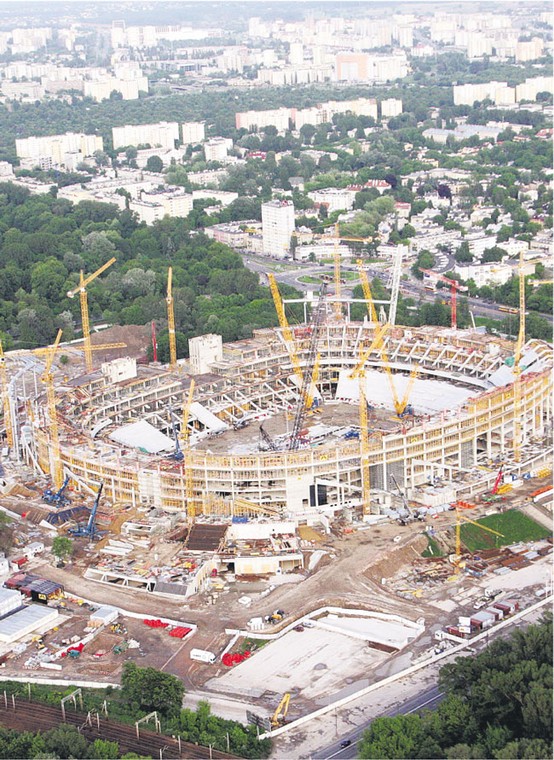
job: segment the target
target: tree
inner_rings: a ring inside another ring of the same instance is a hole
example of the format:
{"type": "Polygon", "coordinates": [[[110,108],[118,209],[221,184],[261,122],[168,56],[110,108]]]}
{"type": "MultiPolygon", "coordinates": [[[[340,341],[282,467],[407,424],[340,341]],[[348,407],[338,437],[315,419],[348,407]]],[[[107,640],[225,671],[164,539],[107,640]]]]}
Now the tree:
{"type": "Polygon", "coordinates": [[[490,248],[485,250],[481,259],[482,263],[495,262],[500,262],[509,255],[506,250],[498,246],[494,246],[490,248]]]}
{"type": "Polygon", "coordinates": [[[146,165],[146,170],[152,172],[161,173],[163,170],[163,162],[161,158],[157,155],[153,155],[148,158],[146,165]]]}
{"type": "Polygon", "coordinates": [[[156,710],[166,717],[174,717],[178,715],[181,709],[184,692],[184,685],[179,679],[170,674],[163,673],[152,668],[139,668],[132,662],[125,662],[123,669],[121,682],[123,687],[121,693],[124,701],[133,709],[143,710],[147,712],[156,710]]]}
{"type": "Polygon", "coordinates": [[[7,555],[10,551],[12,547],[14,531],[11,518],[3,512],[0,512],[0,551],[7,555]]]}
{"type": "Polygon", "coordinates": [[[467,241],[463,241],[455,254],[454,258],[457,263],[471,263],[473,260],[473,255],[472,255],[467,241]]]}
{"type": "Polygon", "coordinates": [[[64,536],[57,536],[53,539],[52,550],[52,554],[57,557],[61,561],[63,561],[69,557],[70,557],[73,551],[73,543],[68,537],[64,536]]]}
{"type": "Polygon", "coordinates": [[[83,758],[87,757],[88,744],[86,740],[74,726],[63,723],[45,732],[43,736],[47,751],[55,752],[59,758],[83,758]]]}
{"type": "Polygon", "coordinates": [[[432,269],[435,263],[435,257],[429,250],[422,250],[418,255],[416,260],[412,266],[411,271],[415,278],[421,280],[423,279],[423,274],[419,269],[432,269]]]}
{"type": "Polygon", "coordinates": [[[101,739],[96,739],[89,745],[87,757],[96,760],[111,760],[119,757],[119,746],[117,742],[109,741],[101,739]]]}

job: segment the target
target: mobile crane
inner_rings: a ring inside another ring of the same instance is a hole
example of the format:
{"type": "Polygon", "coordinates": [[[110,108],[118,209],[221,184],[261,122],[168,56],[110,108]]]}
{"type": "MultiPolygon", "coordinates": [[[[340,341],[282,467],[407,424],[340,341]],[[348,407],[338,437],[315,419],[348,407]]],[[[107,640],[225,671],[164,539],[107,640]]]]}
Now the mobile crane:
{"type": "Polygon", "coordinates": [[[46,489],[43,494],[43,499],[46,503],[57,507],[62,508],[71,503],[71,500],[64,494],[70,481],[69,476],[66,476],[60,489],[56,491],[51,488],[46,489]]]}
{"type": "Polygon", "coordinates": [[[72,535],[77,537],[84,536],[88,537],[91,541],[99,538],[101,532],[96,529],[96,516],[103,487],[103,483],[101,483],[98,490],[87,524],[84,526],[79,525],[78,527],[70,529],[68,532],[72,535]]]}

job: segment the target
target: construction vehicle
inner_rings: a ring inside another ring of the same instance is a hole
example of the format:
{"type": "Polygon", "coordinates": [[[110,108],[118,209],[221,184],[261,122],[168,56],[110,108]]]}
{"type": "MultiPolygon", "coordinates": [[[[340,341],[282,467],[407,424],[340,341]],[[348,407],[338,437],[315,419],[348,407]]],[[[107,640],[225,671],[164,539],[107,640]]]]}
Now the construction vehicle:
{"type": "Polygon", "coordinates": [[[88,521],[85,526],[78,526],[75,528],[70,528],[68,532],[72,535],[77,537],[84,536],[88,537],[91,540],[96,540],[101,534],[101,532],[97,530],[96,523],[96,516],[103,487],[103,483],[101,483],[98,490],[88,521]]]}
{"type": "Polygon", "coordinates": [[[398,521],[400,524],[404,525],[415,520],[416,518],[408,503],[408,501],[404,493],[401,489],[394,475],[392,473],[390,477],[397,489],[402,501],[405,512],[405,515],[401,516],[398,521]]]}
{"type": "Polygon", "coordinates": [[[260,444],[259,446],[260,450],[271,451],[278,451],[279,449],[275,442],[267,432],[263,426],[263,422],[259,427],[260,439],[260,444]]]}
{"type": "Polygon", "coordinates": [[[503,481],[504,465],[502,463],[498,472],[495,482],[491,491],[491,495],[495,495],[498,494],[499,489],[501,486],[503,481]]]}
{"type": "Polygon", "coordinates": [[[462,524],[470,523],[483,530],[500,537],[505,537],[503,534],[468,518],[462,519],[460,510],[456,509],[457,522],[456,523],[456,534],[455,553],[449,558],[454,567],[454,575],[447,580],[455,580],[460,572],[462,566],[461,557],[462,559],[461,548],[461,528],[462,524]]]}
{"type": "Polygon", "coordinates": [[[51,488],[46,489],[43,494],[43,499],[46,503],[59,508],[65,507],[72,502],[65,494],[65,492],[70,481],[69,476],[66,476],[60,489],[56,491],[51,488]]]}
{"type": "Polygon", "coordinates": [[[175,443],[175,448],[172,454],[169,455],[169,458],[179,462],[183,461],[184,457],[184,454],[181,448],[177,431],[175,424],[174,414],[172,409],[170,405],[168,408],[169,412],[170,422],[172,429],[174,439],[175,443]]]}
{"type": "Polygon", "coordinates": [[[282,698],[277,707],[271,719],[271,727],[274,729],[279,727],[285,724],[290,702],[291,697],[291,693],[285,693],[282,698]]]}

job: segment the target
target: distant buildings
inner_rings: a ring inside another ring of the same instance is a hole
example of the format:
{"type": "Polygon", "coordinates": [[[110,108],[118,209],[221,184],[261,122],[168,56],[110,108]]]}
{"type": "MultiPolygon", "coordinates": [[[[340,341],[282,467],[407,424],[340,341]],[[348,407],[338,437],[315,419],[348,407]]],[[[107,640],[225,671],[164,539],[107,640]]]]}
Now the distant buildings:
{"type": "Polygon", "coordinates": [[[385,55],[375,55],[363,53],[338,53],[335,58],[335,73],[337,81],[362,82],[384,82],[407,76],[410,68],[405,54],[385,55]]]}
{"type": "Polygon", "coordinates": [[[135,146],[140,145],[154,147],[161,147],[168,150],[175,148],[176,141],[179,141],[179,126],[177,122],[158,122],[160,123],[137,125],[127,125],[120,127],[113,127],[112,132],[114,150],[120,147],[135,146]]]}
{"type": "Polygon", "coordinates": [[[295,228],[295,219],[294,206],[292,201],[273,200],[262,204],[262,225],[263,247],[264,255],[270,256],[276,258],[284,258],[288,256],[290,252],[291,238],[295,228]]]}
{"type": "Polygon", "coordinates": [[[524,100],[535,100],[537,93],[542,91],[553,92],[553,86],[552,77],[537,77],[528,79],[523,83],[512,88],[505,82],[494,81],[486,83],[457,85],[453,86],[453,97],[455,105],[472,105],[477,101],[491,100],[495,105],[508,106],[524,100]]]}
{"type": "Polygon", "coordinates": [[[140,194],[140,198],[136,200],[131,200],[129,204],[129,209],[137,214],[140,221],[150,224],[162,219],[166,216],[175,217],[186,217],[193,210],[193,199],[191,194],[185,193],[182,189],[168,188],[163,188],[150,191],[145,191],[140,194]]]}
{"type": "Polygon", "coordinates": [[[56,135],[16,139],[16,154],[22,160],[21,165],[31,169],[39,165],[42,169],[57,168],[63,168],[73,171],[84,158],[92,156],[97,151],[103,149],[103,141],[101,137],[94,135],[87,135],[83,133],[66,133],[62,135],[56,135]]]}
{"type": "MultiPolygon", "coordinates": [[[[334,115],[349,112],[355,115],[363,115],[377,119],[378,115],[377,101],[372,98],[359,98],[355,100],[337,101],[328,101],[306,109],[282,108],[272,110],[240,112],[235,115],[235,125],[237,129],[247,129],[251,131],[258,130],[267,126],[275,126],[278,131],[284,131],[292,128],[299,129],[306,124],[310,124],[314,126],[331,121],[334,115]]],[[[394,101],[401,104],[401,101],[394,101]]]]}

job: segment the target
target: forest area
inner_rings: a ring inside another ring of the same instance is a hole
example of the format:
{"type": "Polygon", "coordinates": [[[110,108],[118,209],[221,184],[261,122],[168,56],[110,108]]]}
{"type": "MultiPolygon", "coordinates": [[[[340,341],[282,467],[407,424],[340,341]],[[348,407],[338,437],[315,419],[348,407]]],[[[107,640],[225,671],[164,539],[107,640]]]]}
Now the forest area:
{"type": "Polygon", "coordinates": [[[552,617],[549,613],[539,623],[515,629],[509,638],[498,638],[477,656],[457,657],[454,663],[446,665],[440,670],[439,687],[447,695],[437,709],[417,714],[375,719],[359,743],[359,756],[365,760],[395,758],[444,758],[448,760],[477,759],[509,760],[518,758],[536,760],[552,757],[552,617]]]}
{"type": "MultiPolygon", "coordinates": [[[[179,356],[187,355],[187,339],[195,335],[212,332],[222,334],[224,341],[250,337],[253,329],[276,325],[277,317],[269,290],[259,285],[257,276],[244,267],[241,257],[226,246],[189,229],[185,219],[166,218],[152,226],[138,223],[131,213],[108,204],[85,202],[75,205],[51,195],[30,196],[27,191],[11,184],[0,184],[0,335],[4,348],[32,348],[52,341],[59,327],[64,331],[64,340],[71,340],[80,321],[79,300],[65,295],[78,284],[80,269],[90,274],[114,256],[118,260],[107,273],[93,282],[88,289],[91,322],[107,322],[111,324],[145,324],[154,319],[165,328],[167,314],[165,301],[168,266],[173,266],[173,291],[179,356]]],[[[159,338],[162,361],[168,333],[159,338]]],[[[295,292],[283,286],[283,293],[295,292]]]]}

